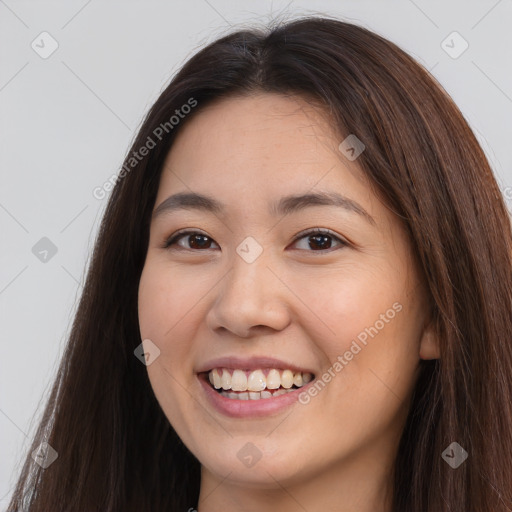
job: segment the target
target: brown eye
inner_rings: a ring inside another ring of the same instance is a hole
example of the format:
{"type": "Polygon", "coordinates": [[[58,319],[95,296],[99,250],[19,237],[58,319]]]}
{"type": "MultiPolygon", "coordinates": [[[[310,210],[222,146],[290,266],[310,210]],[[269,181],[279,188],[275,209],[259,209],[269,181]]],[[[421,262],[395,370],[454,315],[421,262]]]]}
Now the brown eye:
{"type": "Polygon", "coordinates": [[[317,252],[326,251],[332,249],[332,244],[333,240],[339,243],[337,245],[343,247],[348,245],[348,243],[337,236],[329,230],[325,230],[317,228],[301,235],[297,237],[294,243],[303,239],[307,240],[306,249],[300,249],[305,250],[312,249],[308,252],[317,252]]]}
{"type": "Polygon", "coordinates": [[[210,237],[199,232],[191,231],[182,232],[172,236],[169,240],[166,241],[164,248],[169,248],[175,244],[182,239],[185,239],[186,243],[188,242],[189,246],[188,247],[180,245],[179,244],[179,248],[187,250],[187,249],[196,250],[206,249],[210,249],[213,241],[210,237]]]}

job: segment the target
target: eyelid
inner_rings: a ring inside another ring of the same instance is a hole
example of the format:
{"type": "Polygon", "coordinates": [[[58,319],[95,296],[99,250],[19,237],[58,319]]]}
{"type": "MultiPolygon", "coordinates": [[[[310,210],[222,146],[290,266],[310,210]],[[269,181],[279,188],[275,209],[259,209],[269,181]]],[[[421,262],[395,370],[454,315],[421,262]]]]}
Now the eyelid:
{"type": "Polygon", "coordinates": [[[336,250],[344,247],[348,247],[352,245],[347,239],[343,237],[332,230],[327,228],[316,227],[314,228],[309,228],[298,233],[295,237],[292,243],[293,244],[303,238],[308,236],[319,235],[327,235],[339,242],[339,246],[332,248],[323,250],[313,251],[301,251],[308,253],[318,253],[323,254],[330,253],[336,250]]]}
{"type": "Polygon", "coordinates": [[[298,233],[294,239],[294,241],[298,240],[306,235],[323,234],[329,235],[342,241],[348,243],[339,235],[335,232],[327,228],[316,227],[314,228],[309,228],[302,231],[298,233]]]}
{"type": "MultiPolygon", "coordinates": [[[[177,231],[165,239],[164,243],[162,247],[165,249],[169,249],[170,245],[175,243],[178,239],[185,235],[200,234],[205,236],[209,238],[213,241],[212,237],[198,229],[194,228],[186,228],[177,231]]],[[[179,249],[186,250],[190,250],[185,248],[180,247],[179,249]]]]}
{"type": "MultiPolygon", "coordinates": [[[[328,235],[330,236],[340,243],[340,247],[351,246],[350,242],[333,231],[327,228],[314,227],[306,229],[298,233],[293,240],[292,245],[308,235],[312,236],[317,234],[322,235],[328,235]]],[[[185,228],[174,233],[165,240],[162,247],[167,250],[172,245],[180,238],[186,235],[199,234],[211,239],[214,243],[218,245],[212,237],[198,229],[185,228]]],[[[314,251],[305,251],[303,252],[322,253],[331,252],[332,250],[336,250],[336,248],[330,248],[330,249],[314,251]]],[[[179,250],[201,252],[203,251],[191,249],[179,247],[179,250]]]]}

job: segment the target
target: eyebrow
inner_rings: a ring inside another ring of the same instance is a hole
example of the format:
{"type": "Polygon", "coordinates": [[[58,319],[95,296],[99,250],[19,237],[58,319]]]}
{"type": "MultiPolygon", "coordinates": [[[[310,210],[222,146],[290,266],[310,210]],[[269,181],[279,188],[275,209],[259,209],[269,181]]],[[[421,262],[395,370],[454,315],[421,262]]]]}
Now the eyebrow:
{"type": "MultiPolygon", "coordinates": [[[[333,206],[338,207],[350,212],[358,214],[367,220],[371,225],[376,226],[376,223],[372,216],[360,205],[355,201],[335,192],[318,192],[314,193],[309,193],[285,196],[270,205],[269,213],[273,216],[285,216],[315,206],[333,206]]],[[[165,213],[170,213],[179,210],[192,210],[221,215],[225,210],[225,206],[215,198],[202,194],[185,192],[172,195],[163,201],[153,212],[152,217],[154,219],[165,213]]]]}

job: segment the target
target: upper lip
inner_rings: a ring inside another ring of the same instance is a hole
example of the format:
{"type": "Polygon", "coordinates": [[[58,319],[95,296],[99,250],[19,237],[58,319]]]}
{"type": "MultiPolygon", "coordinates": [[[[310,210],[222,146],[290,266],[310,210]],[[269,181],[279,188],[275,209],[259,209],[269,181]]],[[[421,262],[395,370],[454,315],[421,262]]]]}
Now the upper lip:
{"type": "Polygon", "coordinates": [[[244,358],[232,356],[213,359],[199,365],[197,373],[207,372],[215,368],[222,368],[246,370],[253,370],[266,368],[287,369],[297,372],[309,373],[314,374],[312,370],[300,366],[292,363],[270,357],[258,357],[244,358]]]}

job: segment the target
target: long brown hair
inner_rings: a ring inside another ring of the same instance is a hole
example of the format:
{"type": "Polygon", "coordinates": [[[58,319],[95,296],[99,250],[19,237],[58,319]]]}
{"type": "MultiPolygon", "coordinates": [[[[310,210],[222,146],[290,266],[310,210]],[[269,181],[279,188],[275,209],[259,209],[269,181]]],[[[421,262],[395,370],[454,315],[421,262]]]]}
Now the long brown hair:
{"type": "Polygon", "coordinates": [[[385,202],[406,223],[413,253],[424,275],[441,350],[440,360],[420,362],[421,372],[399,448],[394,476],[394,512],[503,512],[512,510],[512,236],[509,215],[487,159],[459,110],[435,79],[400,48],[378,35],[356,25],[324,17],[308,17],[261,30],[240,30],[216,40],[193,56],[176,75],[146,116],[110,197],[98,235],[79,306],[51,394],[29,453],[46,441],[58,452],[58,459],[44,470],[28,454],[8,510],[53,511],[183,511],[197,506],[201,466],[176,435],[155,399],[145,367],[133,353],[141,342],[137,315],[137,292],[148,243],[150,217],[157,192],[162,165],[177,132],[209,102],[231,95],[268,91],[316,98],[332,116],[334,127],[343,135],[355,134],[367,147],[356,161],[385,202]],[[440,455],[454,441],[468,452],[468,459],[455,470],[440,455]],[[198,104],[176,124],[168,121],[175,111],[192,100],[198,104]],[[131,156],[152,138],[156,145],[134,167],[131,156]]]}

